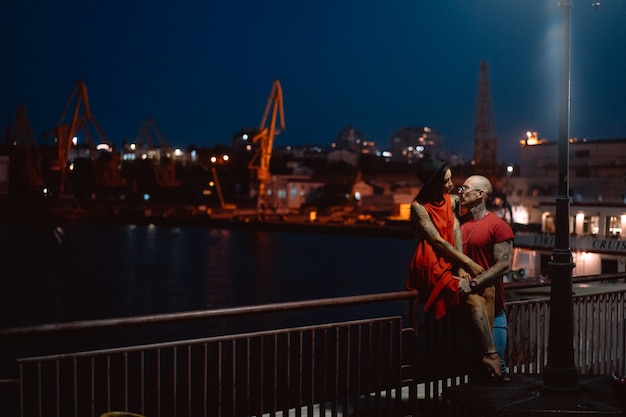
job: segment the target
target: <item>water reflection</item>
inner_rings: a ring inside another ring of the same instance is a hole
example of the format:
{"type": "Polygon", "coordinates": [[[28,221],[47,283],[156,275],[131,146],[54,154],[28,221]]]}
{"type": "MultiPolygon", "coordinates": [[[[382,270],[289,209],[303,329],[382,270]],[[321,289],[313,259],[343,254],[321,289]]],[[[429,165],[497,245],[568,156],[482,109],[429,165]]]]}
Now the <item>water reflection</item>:
{"type": "Polygon", "coordinates": [[[403,290],[406,270],[413,246],[412,241],[403,239],[373,238],[260,231],[143,226],[106,227],[88,224],[77,224],[66,227],[62,245],[56,240],[53,227],[0,226],[0,261],[4,268],[0,280],[0,315],[3,325],[15,325],[128,316],[258,304],[403,290]]]}

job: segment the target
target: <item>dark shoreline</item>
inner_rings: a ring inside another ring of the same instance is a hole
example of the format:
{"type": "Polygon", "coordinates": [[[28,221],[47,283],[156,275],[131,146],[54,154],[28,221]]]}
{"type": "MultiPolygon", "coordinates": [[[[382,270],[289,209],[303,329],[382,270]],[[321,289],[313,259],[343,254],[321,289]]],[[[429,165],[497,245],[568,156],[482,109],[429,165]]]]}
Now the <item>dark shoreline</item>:
{"type": "Polygon", "coordinates": [[[383,220],[375,222],[358,222],[348,218],[331,220],[323,217],[311,222],[305,215],[271,215],[267,216],[217,213],[216,215],[180,213],[168,213],[161,210],[147,211],[143,209],[137,209],[121,211],[79,210],[58,212],[53,210],[42,209],[14,208],[10,210],[0,210],[1,223],[33,225],[41,225],[62,226],[70,224],[85,223],[97,224],[105,226],[118,225],[152,225],[172,227],[195,227],[221,229],[239,229],[303,233],[312,233],[372,237],[413,238],[413,230],[409,221],[383,220]]]}
{"type": "Polygon", "coordinates": [[[215,219],[207,218],[203,219],[191,218],[164,218],[162,219],[145,219],[145,223],[160,225],[187,227],[207,227],[225,229],[243,229],[273,231],[301,233],[312,233],[361,236],[370,237],[412,238],[413,232],[410,223],[402,224],[345,224],[284,220],[285,221],[246,219],[241,220],[231,219],[215,219]]]}

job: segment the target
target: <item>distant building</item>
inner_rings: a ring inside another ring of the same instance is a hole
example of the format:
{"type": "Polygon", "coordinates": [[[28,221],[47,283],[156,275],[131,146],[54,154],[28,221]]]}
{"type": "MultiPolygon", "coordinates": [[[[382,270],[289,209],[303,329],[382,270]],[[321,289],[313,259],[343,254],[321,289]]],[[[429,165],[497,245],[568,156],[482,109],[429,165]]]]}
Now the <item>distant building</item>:
{"type": "Polygon", "coordinates": [[[335,149],[347,150],[359,154],[375,154],[377,151],[375,142],[366,139],[364,133],[356,130],[351,126],[348,126],[340,131],[337,136],[336,141],[334,142],[332,147],[335,149]]]}
{"type": "MultiPolygon", "coordinates": [[[[570,179],[573,193],[577,192],[576,188],[591,180],[597,186],[597,178],[603,178],[611,182],[618,183],[622,188],[619,193],[623,192],[622,176],[626,173],[626,139],[586,140],[571,139],[569,146],[569,169],[570,179]]],[[[522,144],[520,155],[520,175],[532,178],[547,178],[556,179],[558,174],[558,142],[541,142],[535,145],[522,144]]],[[[597,195],[584,194],[584,198],[596,200],[597,195]]],[[[600,190],[595,186],[594,194],[600,190]]],[[[582,188],[579,192],[586,192],[582,188]]]]}
{"type": "MultiPolygon", "coordinates": [[[[578,140],[572,139],[569,146],[569,193],[572,203],[590,203],[624,204],[626,195],[626,139],[586,140],[578,140]]],[[[508,202],[513,208],[515,223],[542,223],[540,204],[553,201],[558,193],[558,143],[546,141],[524,140],[521,145],[519,171],[509,178],[506,192],[508,202]],[[517,216],[523,216],[523,221],[517,216]]]]}
{"type": "Polygon", "coordinates": [[[392,154],[391,160],[402,162],[413,162],[421,158],[426,154],[433,155],[442,147],[442,138],[440,133],[428,127],[423,127],[405,127],[393,133],[391,139],[390,150],[392,154]]]}
{"type": "Polygon", "coordinates": [[[286,157],[298,160],[326,160],[330,148],[318,146],[300,146],[288,145],[286,146],[279,146],[274,148],[273,155],[275,157],[286,157]]]}
{"type": "Polygon", "coordinates": [[[374,195],[374,187],[362,180],[353,185],[352,192],[354,199],[359,200],[364,197],[374,195]]]}
{"type": "Polygon", "coordinates": [[[359,155],[357,153],[344,149],[340,149],[329,152],[327,157],[329,162],[343,162],[355,167],[358,166],[359,159],[359,155]]]}
{"type": "Polygon", "coordinates": [[[355,130],[352,126],[348,126],[339,132],[333,146],[336,149],[340,149],[358,152],[359,143],[360,144],[364,138],[364,134],[355,130]]]}
{"type": "MultiPolygon", "coordinates": [[[[569,180],[570,214],[569,223],[570,245],[575,265],[572,276],[626,272],[626,173],[626,139],[584,140],[571,139],[569,147],[569,180]]],[[[518,231],[515,238],[512,270],[524,269],[529,276],[547,275],[554,245],[556,213],[556,197],[559,192],[558,182],[559,166],[558,143],[537,139],[536,133],[530,132],[527,139],[522,141],[519,170],[505,182],[506,199],[511,206],[514,222],[518,231]]]]}
{"type": "Polygon", "coordinates": [[[299,175],[272,175],[268,187],[268,201],[271,207],[266,207],[279,213],[296,212],[306,205],[315,194],[325,186],[325,182],[313,181],[309,176],[299,175]]]}
{"type": "MultiPolygon", "coordinates": [[[[604,274],[626,272],[626,241],[624,237],[626,233],[626,206],[622,204],[585,204],[571,203],[570,208],[569,235],[569,246],[572,252],[574,265],[573,276],[604,274]]],[[[517,232],[514,243],[513,270],[524,269],[528,276],[549,275],[549,264],[555,243],[555,203],[540,204],[538,209],[541,213],[541,230],[533,233],[525,232],[517,232]]]]}

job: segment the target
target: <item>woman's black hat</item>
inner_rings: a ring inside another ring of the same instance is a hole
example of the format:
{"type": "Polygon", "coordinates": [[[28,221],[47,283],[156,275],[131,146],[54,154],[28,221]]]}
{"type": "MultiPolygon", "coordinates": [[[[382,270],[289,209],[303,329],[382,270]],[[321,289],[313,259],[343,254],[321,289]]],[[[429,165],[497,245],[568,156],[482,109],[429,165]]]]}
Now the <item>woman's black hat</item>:
{"type": "Polygon", "coordinates": [[[435,179],[439,176],[442,176],[445,168],[447,168],[447,164],[444,162],[432,157],[428,157],[420,160],[417,167],[416,174],[417,178],[422,182],[423,188],[427,188],[431,183],[435,179]]]}

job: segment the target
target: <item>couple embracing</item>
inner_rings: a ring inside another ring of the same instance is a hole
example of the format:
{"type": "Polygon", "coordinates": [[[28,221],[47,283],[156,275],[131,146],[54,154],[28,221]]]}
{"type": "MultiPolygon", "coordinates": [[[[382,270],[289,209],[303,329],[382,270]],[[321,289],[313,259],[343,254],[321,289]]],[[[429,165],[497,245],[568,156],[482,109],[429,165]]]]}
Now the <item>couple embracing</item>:
{"type": "Polygon", "coordinates": [[[502,276],[509,271],[514,235],[510,226],[487,208],[487,203],[493,191],[490,181],[485,176],[475,175],[468,177],[458,189],[458,195],[450,194],[454,188],[451,170],[447,164],[435,158],[425,158],[420,161],[416,174],[423,185],[411,206],[411,219],[414,226],[416,247],[409,268],[407,288],[417,290],[425,311],[440,319],[460,306],[468,307],[469,317],[479,336],[482,350],[481,361],[488,375],[496,382],[508,382],[508,370],[504,361],[504,353],[506,345],[506,320],[504,290],[502,276]],[[466,212],[461,225],[461,207],[466,212]]]}

